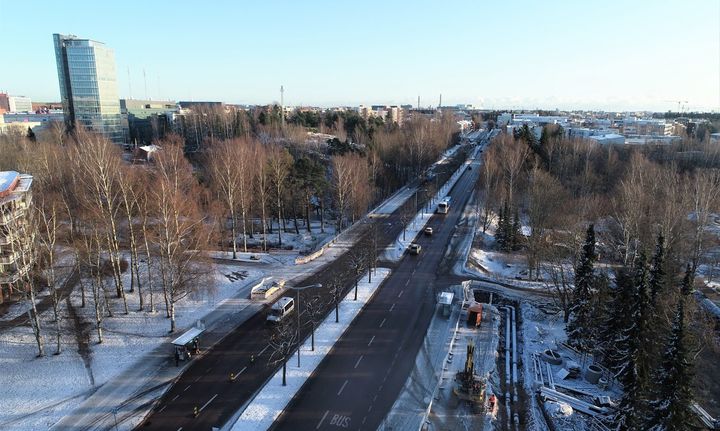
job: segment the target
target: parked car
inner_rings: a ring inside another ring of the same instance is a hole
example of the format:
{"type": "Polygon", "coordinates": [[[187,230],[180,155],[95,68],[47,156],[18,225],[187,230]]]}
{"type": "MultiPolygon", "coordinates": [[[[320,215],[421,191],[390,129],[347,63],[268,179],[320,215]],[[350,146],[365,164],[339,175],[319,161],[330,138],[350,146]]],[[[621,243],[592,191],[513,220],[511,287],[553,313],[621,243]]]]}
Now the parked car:
{"type": "Polygon", "coordinates": [[[421,250],[421,246],[419,244],[415,243],[411,243],[409,247],[409,250],[410,254],[417,255],[419,254],[421,250]]]}
{"type": "Polygon", "coordinates": [[[424,230],[424,234],[428,236],[434,235],[433,234],[433,228],[431,227],[426,227],[424,230]]]}

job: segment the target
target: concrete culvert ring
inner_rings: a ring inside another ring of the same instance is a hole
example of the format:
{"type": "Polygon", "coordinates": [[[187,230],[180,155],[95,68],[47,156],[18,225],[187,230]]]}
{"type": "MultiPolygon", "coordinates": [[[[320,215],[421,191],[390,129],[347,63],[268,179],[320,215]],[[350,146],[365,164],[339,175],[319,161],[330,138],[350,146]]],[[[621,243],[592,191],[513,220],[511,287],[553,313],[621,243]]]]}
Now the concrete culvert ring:
{"type": "Polygon", "coordinates": [[[561,365],[562,363],[562,359],[560,355],[558,353],[553,350],[548,349],[544,351],[541,355],[544,361],[545,361],[553,365],[561,365]]]}
{"type": "Polygon", "coordinates": [[[585,373],[585,378],[588,382],[593,384],[597,384],[602,374],[602,369],[598,366],[594,364],[590,364],[585,373]]]}

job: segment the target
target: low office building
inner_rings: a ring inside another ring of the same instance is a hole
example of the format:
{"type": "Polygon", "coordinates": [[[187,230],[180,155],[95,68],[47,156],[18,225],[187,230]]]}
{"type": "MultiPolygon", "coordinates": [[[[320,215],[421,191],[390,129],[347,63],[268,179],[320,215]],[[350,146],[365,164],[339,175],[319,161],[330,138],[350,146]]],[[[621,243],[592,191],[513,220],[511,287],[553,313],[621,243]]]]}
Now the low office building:
{"type": "Polygon", "coordinates": [[[32,265],[30,255],[27,251],[29,245],[27,241],[26,230],[30,207],[32,203],[31,185],[33,179],[32,175],[21,174],[14,171],[0,171],[0,302],[4,302],[12,293],[22,291],[22,280],[28,273],[32,265]]]}

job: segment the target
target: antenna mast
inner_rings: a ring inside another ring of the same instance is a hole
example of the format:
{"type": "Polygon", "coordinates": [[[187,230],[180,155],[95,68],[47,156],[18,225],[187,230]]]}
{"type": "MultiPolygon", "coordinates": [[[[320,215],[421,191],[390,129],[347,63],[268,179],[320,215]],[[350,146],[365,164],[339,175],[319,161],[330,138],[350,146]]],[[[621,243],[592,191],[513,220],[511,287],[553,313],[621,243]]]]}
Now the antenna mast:
{"type": "Polygon", "coordinates": [[[281,125],[284,129],[285,124],[284,109],[284,87],[282,84],[280,88],[281,102],[281,125]]]}

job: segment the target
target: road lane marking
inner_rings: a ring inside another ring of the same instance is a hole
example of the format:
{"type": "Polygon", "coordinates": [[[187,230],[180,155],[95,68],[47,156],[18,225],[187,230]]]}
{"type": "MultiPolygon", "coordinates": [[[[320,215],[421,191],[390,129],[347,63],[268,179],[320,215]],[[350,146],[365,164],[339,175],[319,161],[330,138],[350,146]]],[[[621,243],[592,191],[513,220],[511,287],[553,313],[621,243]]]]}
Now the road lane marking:
{"type": "Polygon", "coordinates": [[[182,431],[183,429],[183,427],[180,427],[180,429],[179,427],[177,431],[182,431]]]}
{"type": "Polygon", "coordinates": [[[184,390],[183,392],[188,390],[190,387],[190,385],[188,385],[184,390]]]}
{"type": "Polygon", "coordinates": [[[400,298],[404,292],[404,290],[401,290],[398,295],[398,298],[400,298]]]}
{"type": "Polygon", "coordinates": [[[382,322],[380,323],[380,327],[381,329],[386,321],[386,318],[383,318],[382,322]]]}
{"type": "Polygon", "coordinates": [[[202,376],[198,376],[194,381],[195,382],[199,381],[201,377],[202,376]]]}
{"type": "Polygon", "coordinates": [[[199,409],[198,413],[202,412],[204,408],[205,408],[219,395],[217,394],[216,394],[208,401],[199,409]]]}
{"type": "Polygon", "coordinates": [[[328,411],[327,409],[320,421],[316,427],[316,429],[319,429],[329,413],[329,409],[328,411]]]}
{"type": "Polygon", "coordinates": [[[406,281],[405,286],[408,286],[410,280],[409,277],[406,281]]]}
{"type": "Polygon", "coordinates": [[[244,372],[245,370],[246,372],[247,367],[248,366],[244,367],[237,373],[234,375],[238,376],[244,372]]]}
{"type": "Polygon", "coordinates": [[[391,306],[389,311],[393,311],[394,307],[395,307],[395,303],[393,303],[392,306],[391,306]]]}
{"type": "Polygon", "coordinates": [[[164,406],[157,412],[160,413],[165,410],[165,409],[167,406],[168,405],[164,406]]]}
{"type": "Polygon", "coordinates": [[[179,394],[175,396],[171,401],[172,402],[173,402],[177,399],[179,398],[179,394]]]}
{"type": "Polygon", "coordinates": [[[345,380],[345,381],[339,390],[337,394],[338,396],[341,395],[341,394],[346,386],[348,382],[348,380],[345,380]]]}
{"type": "Polygon", "coordinates": [[[356,369],[361,361],[363,357],[363,355],[361,355],[358,359],[354,367],[354,369],[356,369]]]}
{"type": "Polygon", "coordinates": [[[258,356],[262,355],[270,346],[268,344],[264,349],[259,352],[258,356]]]}
{"type": "Polygon", "coordinates": [[[372,336],[372,337],[369,343],[368,342],[368,347],[371,345],[375,338],[375,336],[372,336]]]}

